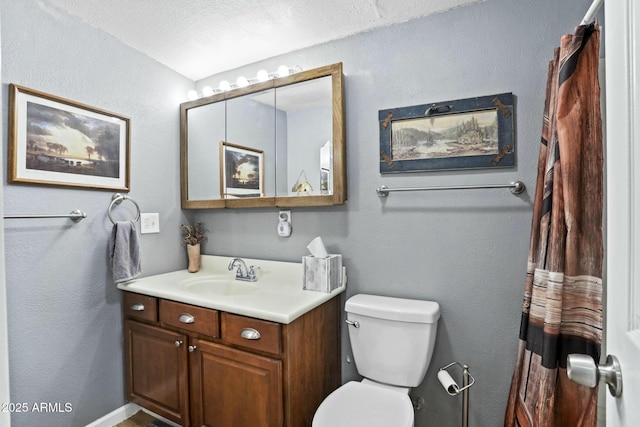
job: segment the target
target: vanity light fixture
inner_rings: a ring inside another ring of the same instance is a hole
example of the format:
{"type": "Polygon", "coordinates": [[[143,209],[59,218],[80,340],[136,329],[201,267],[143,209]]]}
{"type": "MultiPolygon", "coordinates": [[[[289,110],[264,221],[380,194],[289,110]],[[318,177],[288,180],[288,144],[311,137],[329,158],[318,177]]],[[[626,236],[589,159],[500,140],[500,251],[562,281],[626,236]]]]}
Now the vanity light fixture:
{"type": "Polygon", "coordinates": [[[290,68],[285,65],[281,65],[278,69],[278,76],[280,77],[284,77],[289,75],[290,74],[289,72],[290,68]]]}
{"type": "Polygon", "coordinates": [[[188,91],[187,96],[189,100],[195,100],[199,98],[213,95],[219,93],[228,91],[233,89],[245,87],[258,82],[262,82],[279,77],[284,77],[304,70],[299,66],[289,67],[285,65],[281,65],[276,72],[270,73],[263,69],[258,72],[255,78],[247,78],[243,76],[238,77],[235,83],[231,83],[227,80],[220,81],[218,88],[215,89],[209,86],[202,87],[202,93],[192,90],[188,91]]]}
{"type": "Polygon", "coordinates": [[[245,87],[249,85],[249,81],[246,77],[242,76],[239,76],[236,81],[236,85],[239,87],[245,87]]]}
{"type": "Polygon", "coordinates": [[[263,70],[258,71],[257,76],[258,81],[263,82],[269,80],[269,74],[266,70],[262,69],[263,70]]]}

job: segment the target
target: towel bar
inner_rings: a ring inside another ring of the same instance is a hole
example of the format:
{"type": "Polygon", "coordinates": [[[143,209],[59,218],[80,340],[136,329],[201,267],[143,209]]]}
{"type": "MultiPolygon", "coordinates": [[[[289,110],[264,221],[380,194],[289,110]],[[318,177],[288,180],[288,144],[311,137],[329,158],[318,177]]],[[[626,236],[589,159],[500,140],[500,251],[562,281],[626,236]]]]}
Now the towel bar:
{"type": "Polygon", "coordinates": [[[22,219],[45,218],[71,218],[74,222],[78,222],[83,219],[87,217],[86,213],[80,210],[74,210],[67,214],[62,214],[40,215],[5,215],[4,218],[7,219],[22,219]]]}
{"type": "Polygon", "coordinates": [[[449,186],[435,187],[400,188],[394,188],[396,189],[388,188],[383,185],[377,188],[376,191],[379,197],[383,198],[388,196],[389,192],[420,191],[445,190],[457,190],[480,189],[507,188],[514,194],[519,194],[526,190],[523,181],[515,181],[508,184],[496,184],[474,185],[449,186]]]}

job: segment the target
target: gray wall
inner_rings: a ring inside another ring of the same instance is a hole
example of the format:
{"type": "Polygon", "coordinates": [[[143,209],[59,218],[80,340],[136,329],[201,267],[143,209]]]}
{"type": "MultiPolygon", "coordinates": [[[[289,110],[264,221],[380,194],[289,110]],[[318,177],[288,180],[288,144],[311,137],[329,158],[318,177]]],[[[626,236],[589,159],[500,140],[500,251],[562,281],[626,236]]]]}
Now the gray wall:
{"type": "MultiPolygon", "coordinates": [[[[196,212],[195,217],[205,222],[210,232],[206,253],[295,261],[305,254],[307,242],[320,234],[331,252],[343,254],[349,278],[346,296],[363,293],[436,300],[441,304],[442,312],[433,360],[424,383],[411,393],[427,400],[416,416],[416,426],[454,427],[460,425],[460,398],[448,397],[435,378],[438,368],[453,361],[468,363],[478,383],[471,389],[470,423],[471,427],[501,426],[516,354],[543,106],[547,66],[562,34],[572,32],[590,5],[590,0],[555,1],[492,0],[296,52],[205,79],[197,84],[216,86],[220,80],[253,75],[260,69],[274,70],[281,64],[300,65],[307,69],[340,61],[344,64],[348,159],[348,203],[336,208],[293,208],[293,235],[288,239],[276,235],[277,209],[196,212]],[[516,97],[517,166],[511,169],[437,172],[380,176],[378,165],[379,139],[377,110],[494,94],[512,91],[516,97]],[[529,191],[516,197],[507,190],[488,190],[390,194],[388,200],[379,200],[374,189],[382,183],[390,187],[507,183],[518,178],[524,181],[529,191]]],[[[343,381],[359,378],[354,366],[344,361],[351,352],[345,328],[343,332],[343,381]]]]}
{"type": "MultiPolygon", "coordinates": [[[[71,403],[72,411],[68,413],[40,413],[12,414],[12,427],[55,426],[82,426],[125,404],[120,298],[107,267],[107,244],[111,225],[106,213],[114,191],[104,191],[10,184],[3,173],[5,214],[67,213],[73,209],[83,209],[89,217],[77,224],[65,219],[37,220],[5,220],[6,280],[11,388],[11,402],[29,403],[71,403]]],[[[14,83],[131,117],[131,195],[145,212],[159,212],[161,233],[141,236],[144,275],[185,268],[186,256],[180,244],[179,224],[186,221],[179,205],[179,103],[186,100],[186,91],[193,88],[193,82],[125,46],[113,38],[58,10],[46,0],[0,0],[2,40],[3,129],[7,129],[8,83],[14,83]]],[[[129,219],[128,203],[113,210],[116,219],[129,219]]],[[[3,132],[4,152],[6,157],[7,133],[3,132]]]]}
{"type": "MultiPolygon", "coordinates": [[[[10,402],[9,375],[8,350],[8,337],[6,307],[6,291],[4,245],[4,218],[0,216],[0,376],[3,380],[0,383],[0,402],[10,402]]],[[[0,425],[6,426],[10,426],[10,416],[9,412],[0,412],[0,425]]],[[[0,186],[0,211],[2,211],[2,196],[3,190],[0,186]]],[[[0,164],[4,164],[4,153],[0,150],[0,164]]],[[[4,135],[4,124],[0,120],[0,133],[4,135]]],[[[0,66],[0,82],[1,80],[2,69],[0,66]]],[[[0,42],[3,36],[0,30],[0,42]]],[[[0,98],[3,91],[0,86],[0,98]]]]}
{"type": "MultiPolygon", "coordinates": [[[[215,76],[214,81],[255,74],[259,68],[274,70],[282,63],[301,65],[306,69],[341,61],[345,64],[349,202],[338,208],[293,208],[293,236],[287,239],[276,237],[277,209],[182,212],[179,207],[178,106],[193,83],[41,0],[0,0],[3,107],[2,119],[6,128],[8,83],[12,82],[129,116],[132,120],[132,193],[145,212],[160,212],[161,233],[142,236],[144,276],[186,267],[186,257],[179,243],[178,224],[194,218],[204,221],[211,232],[203,250],[207,253],[296,261],[306,252],[305,245],[320,234],[331,252],[343,253],[349,276],[347,296],[360,292],[437,300],[443,307],[434,356],[425,382],[412,393],[427,400],[416,416],[416,427],[459,425],[460,398],[449,398],[436,382],[437,368],[455,360],[469,364],[477,382],[471,392],[471,427],[501,426],[516,350],[547,63],[562,34],[570,32],[583,16],[591,0],[554,1],[493,0],[300,51],[215,76]],[[378,110],[510,91],[516,95],[517,167],[505,170],[441,172],[381,176],[378,171],[378,110]],[[382,183],[390,187],[507,182],[521,178],[530,190],[517,198],[505,190],[392,194],[385,202],[377,198],[374,188],[382,183]]],[[[82,426],[124,404],[120,302],[107,266],[107,239],[111,227],[106,210],[113,192],[9,184],[3,176],[5,213],[58,213],[83,208],[90,216],[76,225],[64,220],[5,220],[7,313],[9,330],[11,394],[12,402],[70,402],[73,412],[49,414],[13,414],[13,426],[82,426]]],[[[344,381],[358,378],[354,365],[343,362],[344,381]]],[[[350,353],[348,338],[343,334],[343,359],[350,353]]],[[[128,215],[123,205],[117,214],[128,215]]]]}

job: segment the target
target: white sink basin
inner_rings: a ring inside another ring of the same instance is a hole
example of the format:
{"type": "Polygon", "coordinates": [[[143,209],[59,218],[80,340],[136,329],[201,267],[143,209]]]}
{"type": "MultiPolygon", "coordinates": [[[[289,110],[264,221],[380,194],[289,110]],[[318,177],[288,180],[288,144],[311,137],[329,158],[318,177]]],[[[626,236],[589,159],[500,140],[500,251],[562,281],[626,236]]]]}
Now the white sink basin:
{"type": "Polygon", "coordinates": [[[247,282],[236,280],[234,271],[228,271],[228,265],[234,258],[225,256],[202,255],[200,272],[190,273],[185,269],[141,278],[118,284],[118,288],[123,290],[251,317],[286,324],[344,291],[346,283],[346,275],[342,286],[330,293],[303,290],[303,272],[301,263],[285,262],[244,258],[247,265],[254,265],[261,268],[261,274],[256,282],[247,282]]]}
{"type": "Polygon", "coordinates": [[[257,292],[258,288],[257,282],[244,282],[215,275],[208,276],[182,280],[178,286],[188,292],[204,296],[230,296],[245,295],[257,292]]]}

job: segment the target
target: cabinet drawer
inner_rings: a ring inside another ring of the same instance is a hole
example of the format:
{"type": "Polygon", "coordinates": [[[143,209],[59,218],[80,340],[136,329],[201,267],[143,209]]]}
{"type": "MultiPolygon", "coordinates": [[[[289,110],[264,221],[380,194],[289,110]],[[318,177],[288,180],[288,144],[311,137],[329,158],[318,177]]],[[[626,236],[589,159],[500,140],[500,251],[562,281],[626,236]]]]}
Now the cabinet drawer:
{"type": "Polygon", "coordinates": [[[223,312],[222,315],[222,337],[228,343],[248,348],[267,352],[277,354],[281,353],[281,329],[280,324],[223,312]]]}
{"type": "Polygon", "coordinates": [[[164,324],[180,328],[184,330],[206,335],[215,338],[219,337],[219,324],[218,311],[211,309],[160,299],[160,321],[164,324]]]}
{"type": "Polygon", "coordinates": [[[132,318],[140,319],[155,322],[158,320],[157,307],[157,298],[150,296],[127,292],[123,292],[123,309],[125,316],[132,318]]]}

